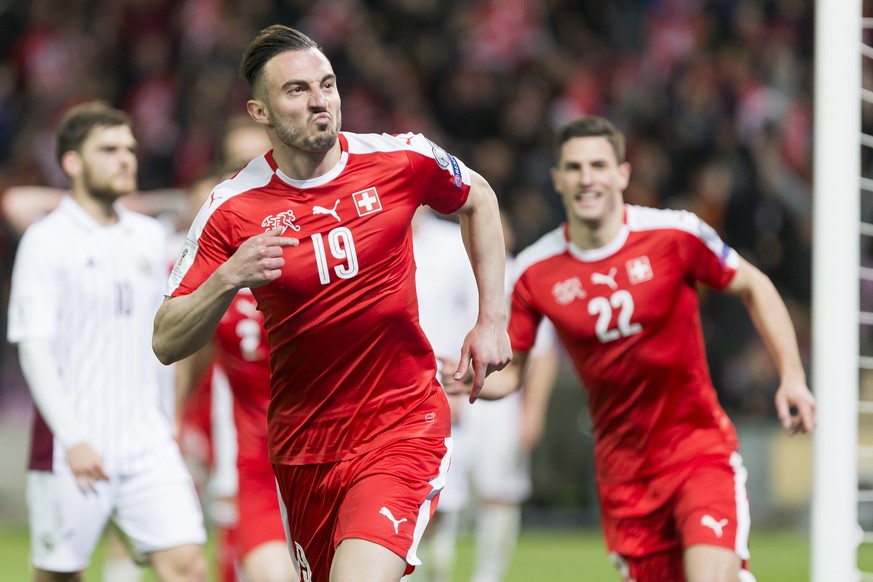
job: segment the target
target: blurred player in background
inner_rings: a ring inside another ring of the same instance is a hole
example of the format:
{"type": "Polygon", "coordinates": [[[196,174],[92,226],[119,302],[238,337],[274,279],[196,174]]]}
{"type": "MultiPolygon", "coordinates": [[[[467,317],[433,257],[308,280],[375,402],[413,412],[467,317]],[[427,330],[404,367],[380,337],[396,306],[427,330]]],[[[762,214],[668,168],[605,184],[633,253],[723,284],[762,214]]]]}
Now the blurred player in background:
{"type": "MultiPolygon", "coordinates": [[[[527,372],[525,389],[501,400],[470,405],[462,394],[448,396],[452,410],[453,459],[433,522],[425,533],[421,547],[423,566],[408,578],[416,582],[447,582],[452,581],[459,525],[466,509],[474,518],[476,537],[473,582],[500,582],[512,559],[520,530],[521,504],[530,494],[529,454],[541,436],[546,408],[558,367],[558,355],[552,330],[545,321],[527,372]]],[[[452,374],[457,368],[456,356],[465,332],[476,318],[477,293],[458,224],[436,217],[428,208],[419,208],[412,223],[420,322],[444,371],[443,381],[453,383],[452,374]]],[[[504,216],[503,231],[507,251],[513,244],[512,231],[504,216]]],[[[507,255],[508,266],[512,257],[507,255]]]]}
{"type": "Polygon", "coordinates": [[[623,204],[623,192],[629,182],[630,164],[625,160],[624,137],[608,120],[593,115],[570,122],[558,131],[552,180],[566,208],[567,222],[518,255],[509,328],[515,356],[509,367],[488,382],[482,395],[495,398],[516,388],[540,321],[547,316],[553,323],[589,395],[589,407],[596,439],[595,459],[603,529],[609,551],[624,580],[638,582],[755,580],[746,568],[750,522],[745,470],[734,428],[719,404],[708,371],[698,308],[697,282],[741,297],[772,355],[782,379],[774,400],[781,423],[788,432],[810,432],[815,426],[815,401],[807,386],[792,323],[784,304],[769,278],[727,246],[710,227],[690,212],[646,208],[623,204]]]}
{"type": "MultiPolygon", "coordinates": [[[[214,339],[197,353],[177,364],[178,385],[183,404],[191,387],[199,384],[213,362],[216,367],[212,374],[210,417],[212,424],[213,473],[210,478],[209,493],[226,508],[227,517],[212,516],[220,528],[218,554],[222,579],[229,582],[238,579],[234,571],[239,570],[246,582],[289,582],[296,579],[286,542],[274,477],[267,448],[267,412],[270,396],[269,348],[261,314],[249,289],[241,289],[220,321],[214,339]],[[222,410],[226,404],[231,410],[222,410]]],[[[247,116],[229,121],[223,138],[218,166],[223,177],[230,177],[252,160],[270,150],[270,143],[263,128],[247,116]]],[[[199,190],[205,195],[193,199],[198,210],[217,183],[199,190]]]]}
{"type": "Polygon", "coordinates": [[[446,399],[437,379],[433,353],[417,321],[410,225],[415,208],[425,203],[445,213],[460,212],[479,291],[479,318],[461,348],[461,373],[472,363],[478,387],[488,373],[503,367],[511,356],[505,330],[504,261],[496,196],[485,180],[421,135],[396,136],[340,133],[340,99],[332,66],[313,40],[293,29],[276,24],[260,32],[244,53],[242,71],[252,90],[248,113],[266,128],[274,149],[213,191],[193,225],[168,287],[168,296],[155,319],[153,346],[162,362],[174,361],[194,353],[210,340],[220,319],[241,287],[250,287],[264,316],[271,352],[270,453],[279,486],[288,536],[301,577],[315,581],[357,582],[397,580],[417,565],[416,546],[429,518],[451,455],[450,416],[446,399]]]}
{"type": "MultiPolygon", "coordinates": [[[[194,355],[178,363],[177,372],[180,377],[201,377],[214,358],[217,369],[214,378],[226,378],[232,397],[232,432],[236,438],[233,449],[228,451],[218,442],[214,442],[216,462],[221,463],[223,457],[234,453],[236,479],[233,496],[235,519],[227,535],[232,560],[242,572],[247,582],[291,581],[296,579],[287,547],[272,467],[269,461],[267,442],[267,409],[270,397],[269,348],[263,326],[263,318],[250,291],[241,289],[218,324],[214,340],[194,355]]],[[[213,398],[220,394],[213,384],[213,398]]],[[[220,423],[219,417],[213,416],[213,423],[220,423]]]]}
{"type": "Polygon", "coordinates": [[[18,345],[21,366],[37,407],[27,484],[32,559],[35,580],[79,580],[109,519],[132,541],[135,551],[149,560],[160,581],[190,581],[206,579],[202,547],[205,536],[198,499],[179,452],[160,389],[160,366],[149,349],[150,325],[160,301],[161,281],[165,272],[165,232],[156,220],[124,210],[116,200],[135,189],[137,164],[134,140],[126,114],[99,103],[88,103],[69,110],[57,128],[57,159],[71,181],[71,194],[60,201],[59,207],[27,229],[19,245],[12,277],[8,338],[18,345]]]}

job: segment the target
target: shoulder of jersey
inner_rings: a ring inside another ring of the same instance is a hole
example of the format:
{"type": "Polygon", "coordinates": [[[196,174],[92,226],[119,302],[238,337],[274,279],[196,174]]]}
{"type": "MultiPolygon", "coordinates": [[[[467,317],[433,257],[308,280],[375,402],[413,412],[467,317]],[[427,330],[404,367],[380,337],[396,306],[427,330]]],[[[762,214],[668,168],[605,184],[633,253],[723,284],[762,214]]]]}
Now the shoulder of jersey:
{"type": "Polygon", "coordinates": [[[563,224],[544,235],[517,255],[514,260],[510,280],[512,285],[527,269],[536,264],[555,256],[563,254],[567,250],[568,246],[564,231],[565,225],[563,224]]]}
{"type": "Polygon", "coordinates": [[[701,220],[694,213],[684,210],[664,209],[632,205],[626,205],[628,228],[632,231],[643,231],[667,229],[681,230],[696,235],[700,230],[701,220]]]}
{"type": "Polygon", "coordinates": [[[425,153],[431,149],[432,145],[423,135],[411,133],[393,134],[363,134],[343,132],[342,135],[346,138],[349,154],[386,153],[402,151],[421,151],[425,153]]]}
{"type": "Polygon", "coordinates": [[[265,156],[261,156],[252,160],[242,169],[233,176],[216,185],[208,196],[204,207],[208,209],[210,213],[237,195],[268,185],[275,175],[274,170],[267,161],[265,156]]]}

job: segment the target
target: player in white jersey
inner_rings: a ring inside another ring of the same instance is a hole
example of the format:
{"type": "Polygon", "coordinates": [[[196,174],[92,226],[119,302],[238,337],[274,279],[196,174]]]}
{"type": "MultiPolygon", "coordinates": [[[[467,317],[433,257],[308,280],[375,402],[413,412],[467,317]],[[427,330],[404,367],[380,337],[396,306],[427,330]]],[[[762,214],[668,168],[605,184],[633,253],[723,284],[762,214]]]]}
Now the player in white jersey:
{"type": "MultiPolygon", "coordinates": [[[[419,551],[423,554],[423,566],[409,577],[412,582],[448,582],[452,577],[460,518],[463,510],[473,510],[476,527],[475,561],[472,581],[477,582],[500,582],[512,558],[520,529],[521,504],[530,494],[529,453],[541,434],[545,408],[557,370],[558,358],[553,329],[546,321],[538,338],[538,346],[533,352],[525,389],[501,400],[478,403],[472,407],[462,395],[449,396],[453,416],[452,433],[454,443],[452,461],[433,521],[426,531],[419,551]]],[[[416,214],[412,224],[420,321],[438,359],[448,373],[443,381],[451,382],[451,373],[458,367],[454,359],[465,333],[476,319],[477,292],[458,224],[438,218],[423,206],[416,214]]],[[[504,238],[511,247],[512,233],[504,219],[504,238]]]]}
{"type": "Polygon", "coordinates": [[[27,488],[34,580],[79,580],[103,529],[111,519],[130,539],[138,553],[149,559],[160,581],[194,581],[206,578],[202,548],[205,536],[199,502],[172,435],[172,425],[161,402],[159,365],[150,348],[152,318],[160,303],[166,270],[163,227],[153,219],[125,210],[116,200],[135,188],[137,166],[134,140],[126,114],[100,103],[86,103],[67,112],[57,130],[57,157],[71,181],[71,195],[63,199],[57,209],[27,229],[19,246],[12,275],[8,339],[17,344],[22,368],[36,406],[27,488]]]}

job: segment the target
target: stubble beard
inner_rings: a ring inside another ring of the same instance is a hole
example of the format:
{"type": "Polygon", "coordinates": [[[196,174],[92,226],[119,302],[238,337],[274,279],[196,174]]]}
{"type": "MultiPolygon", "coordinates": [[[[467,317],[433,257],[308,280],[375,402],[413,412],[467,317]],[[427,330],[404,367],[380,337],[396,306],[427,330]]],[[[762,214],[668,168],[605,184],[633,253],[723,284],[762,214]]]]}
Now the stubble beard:
{"type": "Polygon", "coordinates": [[[307,133],[306,128],[293,128],[286,124],[277,123],[273,118],[273,126],[277,136],[281,142],[290,147],[296,149],[309,153],[325,153],[332,149],[336,143],[341,126],[341,116],[337,114],[335,127],[313,134],[307,133]]]}
{"type": "Polygon", "coordinates": [[[111,203],[128,194],[132,193],[136,188],[135,183],[121,188],[113,185],[112,179],[108,179],[101,182],[97,182],[91,172],[86,168],[82,175],[83,185],[85,189],[92,198],[105,202],[111,203]]]}

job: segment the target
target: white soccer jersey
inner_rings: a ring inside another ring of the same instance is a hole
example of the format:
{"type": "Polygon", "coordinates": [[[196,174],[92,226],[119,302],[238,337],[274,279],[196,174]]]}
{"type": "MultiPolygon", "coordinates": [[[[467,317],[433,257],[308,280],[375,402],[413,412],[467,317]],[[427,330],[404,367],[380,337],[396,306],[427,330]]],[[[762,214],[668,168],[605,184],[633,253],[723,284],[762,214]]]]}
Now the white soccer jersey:
{"type": "MultiPolygon", "coordinates": [[[[8,330],[8,341],[48,340],[62,381],[64,421],[70,421],[102,457],[105,470],[113,474],[139,471],[158,461],[154,453],[173,437],[171,424],[160,404],[159,370],[161,366],[151,349],[153,319],[160,302],[167,271],[164,229],[157,220],[116,207],[120,220],[112,226],[102,227],[71,198],[65,197],[57,209],[33,225],[25,233],[18,248],[12,278],[8,330]]],[[[65,453],[40,414],[35,419],[30,464],[32,470],[55,470],[66,466],[65,453]]]]}
{"type": "Polygon", "coordinates": [[[457,360],[466,334],[476,323],[478,307],[476,282],[462,239],[459,225],[437,217],[427,210],[420,210],[414,219],[413,244],[416,267],[416,289],[418,297],[420,323],[437,356],[457,360]]]}

